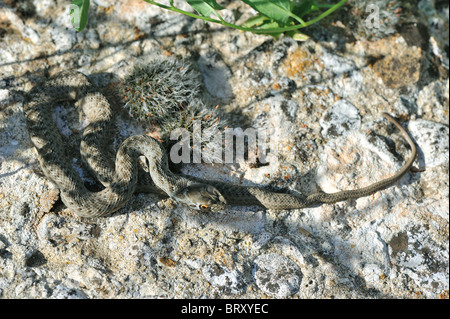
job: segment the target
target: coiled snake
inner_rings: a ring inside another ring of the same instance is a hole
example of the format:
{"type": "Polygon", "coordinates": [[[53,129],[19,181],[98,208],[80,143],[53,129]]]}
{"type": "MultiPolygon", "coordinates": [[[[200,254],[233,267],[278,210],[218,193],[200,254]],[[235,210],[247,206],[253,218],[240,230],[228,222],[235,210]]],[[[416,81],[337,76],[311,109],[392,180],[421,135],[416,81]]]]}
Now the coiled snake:
{"type": "Polygon", "coordinates": [[[388,178],[360,189],[344,191],[329,194],[320,191],[307,196],[272,192],[260,187],[234,185],[173,174],[169,169],[167,154],[159,142],[150,136],[140,135],[129,137],[121,145],[116,155],[115,163],[105,148],[109,140],[113,115],[109,102],[88,79],[85,75],[75,71],[65,71],[32,88],[25,100],[24,111],[29,135],[37,151],[39,161],[44,174],[59,187],[62,202],[76,214],[83,217],[92,217],[108,215],[123,207],[138,187],[139,165],[139,157],[144,156],[147,160],[151,180],[155,187],[177,201],[195,209],[209,211],[221,211],[227,204],[238,205],[257,205],[276,210],[311,207],[323,203],[332,203],[367,196],[390,186],[408,172],[416,156],[416,147],[408,134],[397,121],[386,113],[382,114],[398,128],[408,142],[412,151],[410,157],[399,172],[388,178]],[[62,139],[53,121],[52,114],[52,107],[57,101],[81,101],[82,109],[90,124],[84,129],[80,149],[81,154],[105,188],[97,192],[89,191],[71,165],[71,161],[67,157],[62,139]]]}

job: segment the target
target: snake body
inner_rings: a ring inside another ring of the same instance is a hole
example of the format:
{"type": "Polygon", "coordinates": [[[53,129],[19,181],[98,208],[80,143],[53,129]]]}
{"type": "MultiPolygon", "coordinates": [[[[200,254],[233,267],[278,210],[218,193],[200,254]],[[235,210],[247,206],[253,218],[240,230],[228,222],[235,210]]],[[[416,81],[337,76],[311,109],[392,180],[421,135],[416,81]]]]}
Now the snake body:
{"type": "Polygon", "coordinates": [[[24,105],[24,112],[30,138],[37,151],[38,160],[45,175],[59,187],[62,202],[76,214],[83,217],[94,217],[108,215],[123,207],[137,189],[153,189],[195,209],[218,211],[224,208],[226,204],[239,205],[257,205],[276,210],[311,207],[323,203],[332,203],[370,195],[391,185],[407,173],[416,156],[416,148],[408,134],[397,121],[387,114],[382,114],[398,128],[411,146],[412,154],[399,172],[388,178],[364,188],[328,194],[320,191],[307,196],[273,192],[261,187],[241,186],[174,174],[169,170],[167,153],[158,141],[147,135],[138,135],[127,138],[120,146],[114,162],[105,147],[110,141],[110,133],[113,120],[113,113],[106,97],[81,73],[74,71],[64,71],[33,88],[26,97],[24,105]],[[79,152],[105,188],[97,193],[88,190],[72,166],[66,153],[64,144],[52,118],[52,108],[55,103],[63,101],[79,101],[82,109],[90,124],[84,129],[79,152]],[[142,178],[142,169],[139,162],[140,155],[147,159],[149,176],[142,178]]]}

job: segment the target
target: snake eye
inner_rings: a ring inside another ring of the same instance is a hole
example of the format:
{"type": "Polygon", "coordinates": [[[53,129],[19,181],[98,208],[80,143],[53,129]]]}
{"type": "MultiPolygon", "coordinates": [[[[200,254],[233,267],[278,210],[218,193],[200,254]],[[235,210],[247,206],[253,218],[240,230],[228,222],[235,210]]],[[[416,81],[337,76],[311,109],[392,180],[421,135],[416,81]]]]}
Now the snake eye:
{"type": "Polygon", "coordinates": [[[205,205],[201,204],[203,205],[200,205],[200,209],[205,210],[209,210],[209,206],[205,205]]]}

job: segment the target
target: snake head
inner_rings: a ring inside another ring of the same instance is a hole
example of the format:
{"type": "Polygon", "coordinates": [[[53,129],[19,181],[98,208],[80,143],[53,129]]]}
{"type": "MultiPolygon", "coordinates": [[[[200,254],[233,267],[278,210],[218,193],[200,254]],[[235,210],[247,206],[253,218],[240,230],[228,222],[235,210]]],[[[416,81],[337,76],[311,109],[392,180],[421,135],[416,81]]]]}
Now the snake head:
{"type": "Polygon", "coordinates": [[[174,197],[176,201],[184,204],[190,207],[190,208],[207,212],[213,211],[214,212],[218,212],[224,209],[227,203],[225,199],[219,191],[214,187],[210,185],[204,184],[193,184],[186,187],[177,193],[174,197]]]}

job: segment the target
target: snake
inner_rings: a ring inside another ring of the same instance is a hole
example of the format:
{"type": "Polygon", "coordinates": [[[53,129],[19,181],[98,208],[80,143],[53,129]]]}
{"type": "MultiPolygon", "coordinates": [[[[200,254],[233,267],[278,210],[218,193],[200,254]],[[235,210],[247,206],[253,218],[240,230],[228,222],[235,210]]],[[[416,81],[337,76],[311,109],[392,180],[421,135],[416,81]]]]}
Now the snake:
{"type": "Polygon", "coordinates": [[[129,137],[123,141],[114,157],[106,147],[111,144],[114,113],[108,99],[84,74],[75,70],[65,70],[36,85],[29,91],[24,100],[23,108],[27,129],[32,143],[37,152],[38,161],[45,176],[57,186],[62,201],[72,212],[81,217],[92,217],[107,216],[121,209],[130,199],[134,193],[140,190],[153,190],[157,193],[167,196],[190,208],[206,212],[218,212],[224,210],[227,205],[259,206],[271,210],[283,210],[307,208],[327,203],[329,204],[367,196],[391,186],[404,176],[410,169],[417,155],[416,146],[406,130],[389,114],[383,113],[384,117],[396,126],[411,147],[411,154],[399,171],[392,176],[365,187],[353,190],[345,190],[333,193],[327,193],[320,190],[308,195],[274,191],[261,186],[244,186],[173,173],[169,168],[167,152],[159,141],[149,135],[136,135],[129,137]],[[80,153],[83,160],[103,186],[101,190],[94,191],[87,188],[75,170],[66,149],[66,145],[53,120],[53,110],[56,104],[62,102],[72,102],[77,110],[83,114],[89,123],[83,130],[80,145],[80,153]]]}

